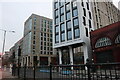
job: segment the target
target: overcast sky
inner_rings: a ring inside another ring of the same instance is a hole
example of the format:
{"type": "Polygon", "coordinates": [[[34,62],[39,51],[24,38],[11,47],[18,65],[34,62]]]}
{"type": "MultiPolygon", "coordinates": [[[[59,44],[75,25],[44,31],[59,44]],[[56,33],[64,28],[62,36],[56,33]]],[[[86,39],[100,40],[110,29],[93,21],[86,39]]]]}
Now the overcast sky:
{"type": "MultiPolygon", "coordinates": [[[[52,18],[52,0],[0,0],[0,29],[4,29],[9,31],[10,29],[10,31],[13,30],[15,31],[15,33],[7,32],[6,38],[5,51],[8,51],[14,44],[15,43],[21,38],[22,38],[23,34],[23,32],[24,26],[23,26],[25,21],[32,13],[36,14],[50,18],[52,18]]],[[[0,52],[2,52],[3,36],[3,31],[0,31],[0,52]]],[[[118,1],[120,0],[114,0],[114,3],[117,7],[118,5],[118,1]]]]}

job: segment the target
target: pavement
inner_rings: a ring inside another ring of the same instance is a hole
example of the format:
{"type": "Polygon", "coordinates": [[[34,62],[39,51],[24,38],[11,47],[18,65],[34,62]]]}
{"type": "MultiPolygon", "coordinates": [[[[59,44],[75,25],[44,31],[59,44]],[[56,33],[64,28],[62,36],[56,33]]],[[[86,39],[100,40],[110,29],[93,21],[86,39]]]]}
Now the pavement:
{"type": "Polygon", "coordinates": [[[0,80],[20,80],[16,78],[18,77],[15,76],[12,76],[12,73],[9,72],[9,68],[5,69],[0,69],[0,80]]]}

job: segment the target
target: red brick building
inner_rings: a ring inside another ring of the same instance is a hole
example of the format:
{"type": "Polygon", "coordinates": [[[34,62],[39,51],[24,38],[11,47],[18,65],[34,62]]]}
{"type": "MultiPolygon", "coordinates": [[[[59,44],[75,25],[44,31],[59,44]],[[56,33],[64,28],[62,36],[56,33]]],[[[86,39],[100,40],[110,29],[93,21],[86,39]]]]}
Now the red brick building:
{"type": "Polygon", "coordinates": [[[93,53],[93,57],[95,61],[95,62],[99,63],[114,62],[120,62],[120,21],[118,22],[117,22],[113,24],[107,26],[91,32],[90,35],[91,33],[91,44],[93,53]]]}

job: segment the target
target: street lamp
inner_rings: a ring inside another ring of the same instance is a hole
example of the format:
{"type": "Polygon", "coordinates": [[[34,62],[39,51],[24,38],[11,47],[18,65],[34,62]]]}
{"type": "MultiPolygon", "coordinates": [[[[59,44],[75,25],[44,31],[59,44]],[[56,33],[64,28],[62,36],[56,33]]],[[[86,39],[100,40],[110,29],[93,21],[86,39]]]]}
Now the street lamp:
{"type": "MultiPolygon", "coordinates": [[[[2,29],[0,29],[2,31],[4,31],[4,37],[2,50],[2,54],[1,55],[3,56],[5,45],[6,33],[6,32],[10,32],[15,33],[15,31],[10,31],[2,29]]],[[[1,63],[1,65],[2,65],[2,64],[1,63]]]]}

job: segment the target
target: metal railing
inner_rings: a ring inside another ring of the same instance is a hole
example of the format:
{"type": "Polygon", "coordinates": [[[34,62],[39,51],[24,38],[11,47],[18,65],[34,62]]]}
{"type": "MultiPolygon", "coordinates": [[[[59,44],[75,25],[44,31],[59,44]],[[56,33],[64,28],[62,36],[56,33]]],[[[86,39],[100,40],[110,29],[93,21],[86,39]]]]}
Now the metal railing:
{"type": "Polygon", "coordinates": [[[36,79],[45,80],[57,80],[55,79],[62,80],[60,79],[69,80],[120,80],[120,63],[101,63],[99,64],[89,64],[73,65],[53,65],[47,66],[31,67],[20,67],[19,70],[20,68],[19,73],[20,71],[19,75],[17,73],[18,69],[17,71],[17,67],[16,70],[15,70],[16,72],[16,76],[19,76],[21,78],[25,79],[23,80],[27,79],[38,80],[36,79]]]}

